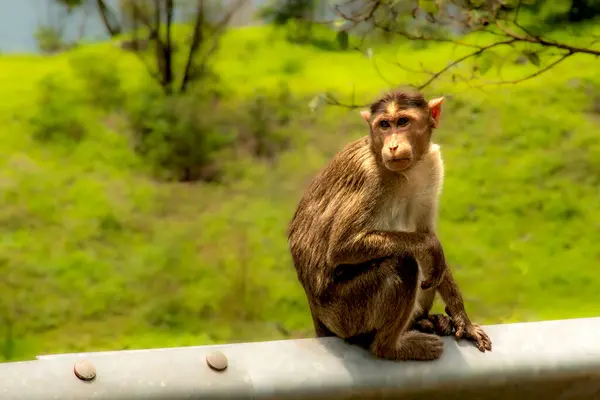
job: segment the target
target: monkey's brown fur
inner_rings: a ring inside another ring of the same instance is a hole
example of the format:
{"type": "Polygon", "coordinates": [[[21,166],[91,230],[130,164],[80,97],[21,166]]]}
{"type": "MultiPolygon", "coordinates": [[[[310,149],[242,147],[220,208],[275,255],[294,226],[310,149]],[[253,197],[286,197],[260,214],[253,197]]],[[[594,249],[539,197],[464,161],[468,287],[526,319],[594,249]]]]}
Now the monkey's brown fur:
{"type": "Polygon", "coordinates": [[[444,171],[439,145],[431,143],[432,128],[437,128],[443,97],[426,102],[421,93],[410,91],[396,91],[386,95],[372,104],[369,111],[360,112],[370,127],[370,134],[346,145],[312,181],[300,202],[288,229],[289,246],[298,276],[307,296],[317,336],[337,336],[369,348],[377,357],[407,360],[431,360],[439,357],[444,349],[441,337],[426,332],[449,334],[454,324],[456,336],[474,339],[480,351],[491,350],[491,342],[480,327],[471,323],[465,311],[461,294],[446,263],[442,247],[435,233],[438,199],[442,187],[444,171]],[[440,293],[450,317],[429,315],[436,291],[440,293]]]}

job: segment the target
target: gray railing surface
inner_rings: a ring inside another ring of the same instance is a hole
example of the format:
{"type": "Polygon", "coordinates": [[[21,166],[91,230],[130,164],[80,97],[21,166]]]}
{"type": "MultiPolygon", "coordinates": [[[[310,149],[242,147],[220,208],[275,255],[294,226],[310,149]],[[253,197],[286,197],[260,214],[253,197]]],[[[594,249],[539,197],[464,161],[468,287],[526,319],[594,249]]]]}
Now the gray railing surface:
{"type": "Polygon", "coordinates": [[[600,318],[591,318],[485,326],[493,342],[493,352],[480,353],[470,342],[446,337],[443,357],[433,362],[395,362],[376,359],[366,351],[335,338],[292,340],[178,348],[50,355],[39,356],[37,360],[0,364],[0,400],[81,399],[201,399],[236,398],[259,399],[305,398],[338,399],[389,398],[414,399],[513,399],[517,400],[552,399],[600,399],[600,318]]]}

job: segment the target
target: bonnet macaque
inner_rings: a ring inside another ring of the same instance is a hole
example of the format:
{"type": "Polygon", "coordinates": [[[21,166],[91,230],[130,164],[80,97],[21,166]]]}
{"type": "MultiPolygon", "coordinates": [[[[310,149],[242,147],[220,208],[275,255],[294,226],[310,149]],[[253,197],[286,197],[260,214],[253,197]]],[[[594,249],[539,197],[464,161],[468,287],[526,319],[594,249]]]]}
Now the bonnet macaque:
{"type": "Polygon", "coordinates": [[[301,200],[288,228],[289,246],[298,277],[306,293],[317,337],[336,336],[365,347],[378,357],[397,360],[431,360],[440,357],[443,351],[443,342],[439,336],[451,334],[453,327],[457,336],[474,340],[480,351],[491,350],[491,341],[482,329],[468,319],[460,291],[446,262],[442,246],[435,231],[439,195],[443,184],[444,169],[439,146],[431,142],[432,130],[438,127],[444,98],[436,98],[427,102],[419,91],[391,91],[360,113],[369,126],[369,134],[346,145],[312,181],[301,200]],[[440,292],[448,315],[429,315],[436,292],[440,292]]]}

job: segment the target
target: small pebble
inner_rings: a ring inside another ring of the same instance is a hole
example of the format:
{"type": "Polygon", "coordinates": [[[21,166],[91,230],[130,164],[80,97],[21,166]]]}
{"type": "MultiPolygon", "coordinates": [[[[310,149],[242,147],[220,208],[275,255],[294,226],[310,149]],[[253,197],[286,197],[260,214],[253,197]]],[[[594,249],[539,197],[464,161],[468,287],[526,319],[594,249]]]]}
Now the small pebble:
{"type": "Polygon", "coordinates": [[[74,372],[77,377],[82,380],[88,381],[94,379],[96,375],[96,370],[93,364],[86,360],[77,362],[74,366],[74,372]]]}
{"type": "Polygon", "coordinates": [[[225,370],[228,366],[228,362],[226,356],[222,352],[218,351],[214,351],[206,356],[206,360],[208,365],[213,369],[219,371],[225,370]]]}

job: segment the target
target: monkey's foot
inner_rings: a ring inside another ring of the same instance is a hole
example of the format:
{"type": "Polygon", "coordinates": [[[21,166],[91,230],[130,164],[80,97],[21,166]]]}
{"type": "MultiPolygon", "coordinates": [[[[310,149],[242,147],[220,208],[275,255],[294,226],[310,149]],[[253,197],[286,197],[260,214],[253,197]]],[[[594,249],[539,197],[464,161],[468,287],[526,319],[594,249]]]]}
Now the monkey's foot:
{"type": "Polygon", "coordinates": [[[444,346],[442,339],[435,335],[423,333],[412,330],[404,333],[397,340],[395,344],[391,343],[381,342],[376,339],[371,346],[371,352],[380,358],[395,360],[408,360],[425,361],[438,359],[443,354],[444,346]]]}
{"type": "Polygon", "coordinates": [[[488,335],[484,332],[482,328],[478,325],[470,323],[466,323],[463,318],[454,318],[455,334],[458,339],[463,338],[474,341],[477,347],[481,352],[490,351],[492,350],[492,344],[491,340],[488,335]]]}
{"type": "Polygon", "coordinates": [[[444,314],[433,314],[414,322],[414,329],[426,333],[434,333],[439,336],[448,336],[452,334],[453,328],[453,323],[452,319],[448,316],[444,314]]]}

